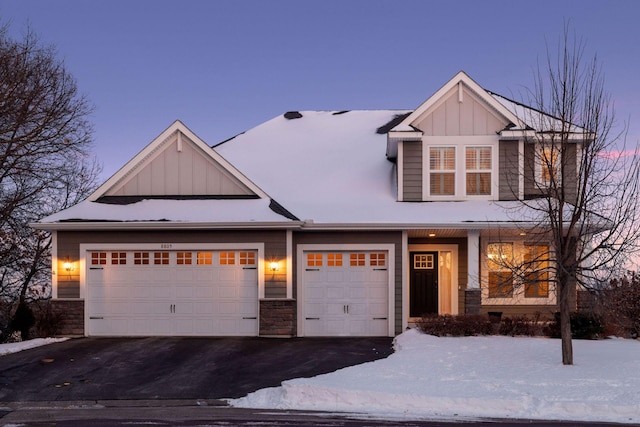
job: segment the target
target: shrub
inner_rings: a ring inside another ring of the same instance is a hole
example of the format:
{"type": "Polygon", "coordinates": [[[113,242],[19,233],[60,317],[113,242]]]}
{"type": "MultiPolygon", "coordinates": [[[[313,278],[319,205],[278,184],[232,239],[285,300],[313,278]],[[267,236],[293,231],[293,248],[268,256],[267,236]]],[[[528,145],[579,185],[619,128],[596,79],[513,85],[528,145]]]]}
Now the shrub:
{"type": "Polygon", "coordinates": [[[423,333],[438,336],[461,336],[490,335],[492,332],[492,325],[487,316],[477,315],[424,315],[417,323],[418,327],[423,333]]]}
{"type": "Polygon", "coordinates": [[[598,295],[599,307],[602,312],[607,324],[608,329],[613,334],[626,337],[637,338],[640,336],[640,275],[632,271],[630,274],[619,279],[614,279],[603,289],[599,291],[598,295]]]}
{"type": "MultiPolygon", "coordinates": [[[[572,338],[577,339],[596,339],[601,338],[605,330],[605,323],[603,317],[594,313],[588,312],[575,312],[571,314],[570,320],[571,324],[572,338]]],[[[546,334],[554,338],[558,338],[561,336],[560,329],[560,313],[556,313],[554,317],[554,321],[549,324],[546,330],[546,334]]]]}
{"type": "Polygon", "coordinates": [[[526,316],[515,316],[506,318],[499,324],[498,331],[499,335],[516,336],[539,336],[543,334],[542,327],[540,323],[540,314],[536,314],[532,319],[526,316]]]}

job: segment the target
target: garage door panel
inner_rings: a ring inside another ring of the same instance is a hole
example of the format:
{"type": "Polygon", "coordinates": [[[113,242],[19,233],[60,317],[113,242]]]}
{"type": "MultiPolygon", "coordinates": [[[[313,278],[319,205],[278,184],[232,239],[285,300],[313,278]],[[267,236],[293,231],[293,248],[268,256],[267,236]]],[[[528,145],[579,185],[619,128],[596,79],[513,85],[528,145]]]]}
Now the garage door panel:
{"type": "Polygon", "coordinates": [[[322,252],[308,251],[303,252],[303,259],[313,261],[313,268],[306,268],[303,272],[304,299],[303,303],[304,315],[304,333],[308,336],[339,336],[343,335],[368,336],[387,336],[389,332],[389,292],[390,280],[386,262],[389,258],[388,251],[326,251],[322,252]]]}
{"type": "MultiPolygon", "coordinates": [[[[155,265],[153,251],[149,251],[149,260],[147,264],[134,264],[134,255],[132,251],[127,253],[126,261],[121,255],[119,264],[110,265],[110,251],[107,255],[107,263],[87,270],[87,288],[88,332],[92,335],[252,335],[258,335],[258,289],[257,269],[237,264],[220,265],[218,252],[212,251],[209,264],[199,264],[194,250],[190,260],[187,255],[170,252],[168,265],[155,265]],[[176,263],[180,256],[180,264],[176,263]]],[[[89,252],[87,258],[89,268],[92,259],[89,252]]],[[[240,258],[236,250],[236,262],[240,258]]]]}

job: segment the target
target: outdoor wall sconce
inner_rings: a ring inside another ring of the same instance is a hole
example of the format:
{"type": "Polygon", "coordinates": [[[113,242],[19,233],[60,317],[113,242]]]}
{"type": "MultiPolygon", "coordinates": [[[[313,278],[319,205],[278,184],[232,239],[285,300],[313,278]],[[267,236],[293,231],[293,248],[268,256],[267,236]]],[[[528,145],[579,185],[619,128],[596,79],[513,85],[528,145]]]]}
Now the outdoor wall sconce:
{"type": "Polygon", "coordinates": [[[69,257],[68,256],[63,264],[64,271],[65,270],[69,275],[74,269],[74,267],[72,262],[71,262],[69,257]]]}
{"type": "Polygon", "coordinates": [[[269,268],[271,272],[275,272],[278,271],[279,267],[279,263],[275,261],[273,261],[269,263],[269,268]]]}

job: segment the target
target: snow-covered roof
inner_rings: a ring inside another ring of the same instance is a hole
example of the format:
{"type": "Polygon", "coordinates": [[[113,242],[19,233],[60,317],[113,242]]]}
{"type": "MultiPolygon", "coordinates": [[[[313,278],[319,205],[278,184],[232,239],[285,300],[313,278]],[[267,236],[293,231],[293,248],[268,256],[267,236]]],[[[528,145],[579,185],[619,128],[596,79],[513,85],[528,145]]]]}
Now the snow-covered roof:
{"type": "Polygon", "coordinates": [[[377,133],[378,129],[406,111],[382,110],[378,111],[352,111],[339,113],[326,111],[301,111],[298,119],[288,119],[281,115],[214,148],[267,193],[300,219],[308,220],[306,226],[338,228],[358,226],[381,227],[477,227],[479,223],[513,222],[513,216],[506,207],[510,203],[483,201],[410,203],[397,201],[395,164],[386,158],[386,134],[377,133]]]}
{"type": "Polygon", "coordinates": [[[96,228],[95,223],[101,223],[97,228],[152,227],[159,228],[180,226],[185,227],[204,226],[208,228],[225,227],[242,224],[243,228],[256,227],[281,227],[297,223],[283,217],[270,208],[271,201],[267,199],[213,200],[181,200],[151,199],[123,205],[102,203],[86,200],[72,207],[42,219],[36,227],[46,228],[47,224],[55,224],[57,229],[71,228],[75,229],[87,227],[96,228]]]}

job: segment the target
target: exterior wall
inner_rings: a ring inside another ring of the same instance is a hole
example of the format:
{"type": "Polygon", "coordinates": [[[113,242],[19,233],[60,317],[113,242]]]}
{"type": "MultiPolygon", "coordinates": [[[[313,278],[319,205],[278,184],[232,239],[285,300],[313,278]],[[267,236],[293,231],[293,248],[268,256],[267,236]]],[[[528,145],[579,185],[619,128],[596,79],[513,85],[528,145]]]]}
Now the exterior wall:
{"type": "Polygon", "coordinates": [[[492,111],[487,108],[486,104],[482,101],[462,83],[462,89],[461,98],[458,85],[443,96],[442,101],[435,106],[416,122],[415,126],[429,136],[460,136],[483,135],[494,135],[505,127],[508,123],[492,111]]]}
{"type": "MultiPolygon", "coordinates": [[[[395,297],[394,305],[395,315],[394,323],[395,327],[395,333],[399,335],[402,331],[403,316],[402,297],[402,259],[403,255],[402,250],[402,232],[293,232],[293,265],[297,265],[297,246],[301,244],[333,244],[337,245],[344,244],[395,244],[395,275],[394,279],[395,287],[394,293],[395,297]]],[[[293,276],[293,284],[294,298],[297,298],[298,277],[296,269],[294,267],[293,276]]]]}
{"type": "Polygon", "coordinates": [[[519,156],[518,141],[499,141],[499,200],[518,200],[520,180],[519,163],[519,156]]]}
{"type": "Polygon", "coordinates": [[[504,316],[527,316],[531,317],[536,315],[540,315],[540,320],[552,320],[555,312],[559,310],[556,305],[541,306],[537,305],[483,305],[481,309],[481,314],[487,314],[490,312],[500,312],[504,316]]]}
{"type": "Polygon", "coordinates": [[[220,243],[265,242],[265,260],[280,261],[280,268],[277,273],[265,271],[265,295],[266,299],[279,298],[286,298],[286,240],[286,231],[208,231],[186,230],[179,231],[58,231],[58,265],[58,298],[80,298],[80,290],[79,269],[75,269],[72,273],[67,275],[62,267],[63,262],[68,258],[76,264],[80,257],[79,248],[80,243],[114,243],[114,249],[118,249],[118,244],[131,243],[220,243]]]}
{"type": "Polygon", "coordinates": [[[422,172],[423,157],[423,146],[422,142],[403,142],[403,149],[402,153],[403,157],[403,168],[402,172],[403,176],[403,201],[422,201],[423,171],[422,172]]]}

